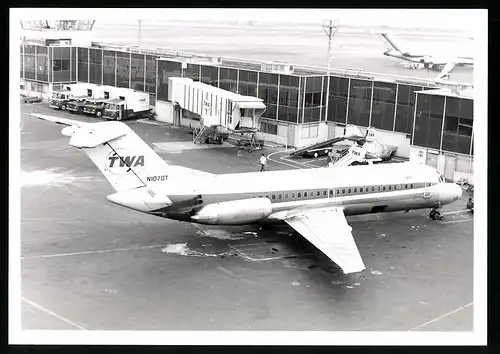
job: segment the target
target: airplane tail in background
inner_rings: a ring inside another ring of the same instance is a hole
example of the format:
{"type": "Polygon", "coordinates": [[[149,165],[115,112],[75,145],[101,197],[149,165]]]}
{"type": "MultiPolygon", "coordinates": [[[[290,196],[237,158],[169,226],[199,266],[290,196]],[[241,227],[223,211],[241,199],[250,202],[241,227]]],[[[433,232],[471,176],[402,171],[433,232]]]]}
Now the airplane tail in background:
{"type": "Polygon", "coordinates": [[[145,186],[150,182],[166,180],[168,173],[168,165],[162,158],[129,127],[125,123],[109,121],[109,122],[88,123],[78,126],[70,126],[63,129],[62,134],[71,136],[70,145],[81,149],[95,164],[117,192],[126,191],[145,186]]]}
{"type": "Polygon", "coordinates": [[[383,33],[379,33],[388,46],[389,49],[397,51],[403,54],[405,53],[405,52],[399,41],[399,44],[394,34],[387,32],[383,33]]]}

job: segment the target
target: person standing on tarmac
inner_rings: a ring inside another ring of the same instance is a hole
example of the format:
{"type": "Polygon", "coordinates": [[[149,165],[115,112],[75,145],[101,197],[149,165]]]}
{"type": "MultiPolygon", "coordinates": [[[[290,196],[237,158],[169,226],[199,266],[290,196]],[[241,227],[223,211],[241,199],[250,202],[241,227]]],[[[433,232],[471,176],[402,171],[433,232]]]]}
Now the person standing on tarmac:
{"type": "Polygon", "coordinates": [[[259,172],[261,172],[265,171],[265,169],[267,165],[267,160],[266,156],[262,153],[262,156],[260,158],[260,162],[261,168],[259,172]]]}

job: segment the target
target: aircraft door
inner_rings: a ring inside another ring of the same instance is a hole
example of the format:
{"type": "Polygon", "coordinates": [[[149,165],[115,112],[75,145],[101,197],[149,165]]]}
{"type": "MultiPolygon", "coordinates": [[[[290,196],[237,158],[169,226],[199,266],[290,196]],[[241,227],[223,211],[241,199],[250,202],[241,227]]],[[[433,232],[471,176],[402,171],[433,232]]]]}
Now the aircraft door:
{"type": "Polygon", "coordinates": [[[432,192],[429,188],[431,183],[427,182],[425,184],[424,194],[423,192],[423,197],[424,199],[428,199],[432,196],[432,192]]]}

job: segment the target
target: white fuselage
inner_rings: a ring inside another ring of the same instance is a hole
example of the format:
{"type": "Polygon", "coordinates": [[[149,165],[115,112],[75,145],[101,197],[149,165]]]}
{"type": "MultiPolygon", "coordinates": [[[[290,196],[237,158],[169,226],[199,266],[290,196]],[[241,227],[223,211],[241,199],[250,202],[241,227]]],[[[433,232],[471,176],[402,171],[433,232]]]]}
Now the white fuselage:
{"type": "Polygon", "coordinates": [[[336,206],[342,207],[347,215],[427,208],[431,208],[449,203],[459,198],[461,194],[457,185],[445,183],[437,170],[428,166],[409,163],[393,163],[376,165],[277,171],[267,172],[243,173],[190,177],[177,175],[169,176],[168,181],[152,184],[156,193],[168,196],[172,204],[166,207],[155,209],[145,207],[139,197],[111,198],[113,202],[134,209],[174,219],[200,223],[217,224],[240,224],[262,221],[282,220],[284,214],[303,210],[336,206]],[[236,215],[230,219],[218,218],[219,221],[203,216],[210,206],[218,204],[236,215]],[[256,198],[268,199],[270,203],[251,201],[256,198]],[[245,216],[238,217],[236,209],[244,210],[245,216]],[[270,208],[267,213],[261,213],[262,209],[268,208],[268,203],[270,208]],[[254,221],[250,215],[255,210],[254,221]]]}

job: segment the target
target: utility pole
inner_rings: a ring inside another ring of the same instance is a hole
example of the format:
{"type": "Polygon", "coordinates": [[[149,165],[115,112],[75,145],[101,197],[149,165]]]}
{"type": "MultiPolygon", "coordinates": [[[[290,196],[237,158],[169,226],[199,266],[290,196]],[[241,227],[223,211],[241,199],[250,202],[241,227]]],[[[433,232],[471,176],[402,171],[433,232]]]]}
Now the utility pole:
{"type": "Polygon", "coordinates": [[[138,20],[138,50],[141,51],[141,31],[142,20],[138,20]]]}
{"type": "Polygon", "coordinates": [[[336,20],[325,20],[322,25],[323,31],[327,34],[328,38],[328,42],[327,65],[327,90],[326,94],[325,113],[326,111],[325,118],[325,122],[328,112],[329,95],[330,83],[330,72],[331,50],[331,42],[332,38],[339,29],[339,22],[336,20]]]}

